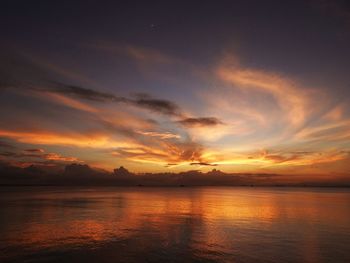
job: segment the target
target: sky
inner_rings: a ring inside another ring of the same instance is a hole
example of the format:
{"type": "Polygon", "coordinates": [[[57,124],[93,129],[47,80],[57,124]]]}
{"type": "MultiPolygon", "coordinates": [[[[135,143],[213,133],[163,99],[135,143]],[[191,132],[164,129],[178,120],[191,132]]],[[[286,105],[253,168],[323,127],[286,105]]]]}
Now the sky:
{"type": "Polygon", "coordinates": [[[74,163],[86,164],[111,171],[116,167],[123,166],[134,172],[178,172],[190,170],[210,171],[214,168],[226,172],[269,173],[323,176],[350,176],[350,50],[350,6],[348,1],[249,1],[240,1],[73,1],[2,1],[0,12],[0,161],[16,166],[25,167],[33,164],[44,167],[57,167],[74,163]]]}

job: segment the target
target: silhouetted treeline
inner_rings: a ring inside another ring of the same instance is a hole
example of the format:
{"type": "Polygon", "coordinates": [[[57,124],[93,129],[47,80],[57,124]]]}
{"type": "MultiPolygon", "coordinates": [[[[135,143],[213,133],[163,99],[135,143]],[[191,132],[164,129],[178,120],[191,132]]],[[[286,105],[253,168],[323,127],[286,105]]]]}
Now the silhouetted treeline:
{"type": "Polygon", "coordinates": [[[310,181],[296,182],[287,181],[288,176],[273,174],[233,174],[225,173],[215,169],[208,172],[202,172],[197,170],[175,173],[133,173],[122,167],[114,169],[113,173],[92,168],[84,164],[71,164],[66,166],[60,170],[51,170],[46,168],[34,166],[34,165],[24,168],[17,167],[4,163],[0,163],[0,185],[57,185],[88,186],[92,185],[111,186],[294,186],[349,186],[349,182],[340,181],[314,182],[310,181]]]}

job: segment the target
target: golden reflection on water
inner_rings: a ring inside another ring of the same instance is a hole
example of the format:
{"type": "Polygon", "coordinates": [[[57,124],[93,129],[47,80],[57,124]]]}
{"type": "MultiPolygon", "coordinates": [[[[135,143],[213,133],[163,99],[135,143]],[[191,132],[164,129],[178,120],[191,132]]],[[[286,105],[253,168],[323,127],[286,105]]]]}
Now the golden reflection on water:
{"type": "Polygon", "coordinates": [[[264,257],[271,260],[284,258],[288,253],[300,262],[317,262],[328,255],[322,254],[321,246],[330,248],[330,253],[335,251],[345,257],[349,257],[349,252],[345,252],[344,244],[333,242],[349,242],[350,193],[346,191],[327,191],[316,189],[222,188],[99,188],[93,189],[63,188],[34,188],[21,191],[6,191],[1,193],[1,227],[0,248],[8,252],[2,255],[5,259],[11,257],[16,259],[17,253],[14,248],[23,248],[33,254],[44,249],[59,250],[80,249],[86,247],[96,249],[110,243],[124,241],[127,246],[136,242],[135,253],[148,252],[151,248],[168,253],[175,253],[187,251],[200,259],[210,259],[216,261],[228,261],[245,258],[247,262],[264,257]]]}

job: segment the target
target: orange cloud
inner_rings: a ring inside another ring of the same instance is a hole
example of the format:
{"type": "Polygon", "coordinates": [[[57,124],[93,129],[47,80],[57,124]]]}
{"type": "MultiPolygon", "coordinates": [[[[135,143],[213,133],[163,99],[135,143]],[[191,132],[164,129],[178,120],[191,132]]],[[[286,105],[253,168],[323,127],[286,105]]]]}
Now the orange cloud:
{"type": "Polygon", "coordinates": [[[255,171],[267,168],[290,167],[299,167],[325,163],[332,163],[349,158],[349,152],[338,150],[332,150],[309,152],[296,151],[292,152],[288,151],[271,151],[271,152],[264,150],[253,152],[238,152],[234,153],[229,151],[204,151],[202,155],[202,160],[205,160],[210,163],[214,163],[220,165],[233,165],[245,167],[250,166],[254,167],[255,171]]]}
{"type": "Polygon", "coordinates": [[[344,105],[337,105],[334,107],[323,116],[324,119],[331,121],[339,121],[343,118],[344,114],[344,105]]]}
{"type": "Polygon", "coordinates": [[[175,134],[168,132],[163,133],[150,131],[146,132],[147,131],[138,131],[136,132],[142,135],[154,137],[158,137],[162,139],[173,139],[171,138],[180,139],[181,137],[181,136],[177,134],[175,134]]]}
{"type": "Polygon", "coordinates": [[[75,157],[65,157],[59,154],[55,153],[48,153],[44,155],[43,154],[43,158],[47,159],[46,160],[58,161],[71,162],[75,162],[79,160],[75,157]]]}
{"type": "Polygon", "coordinates": [[[110,142],[107,136],[97,134],[85,135],[75,135],[77,134],[70,135],[66,135],[55,133],[43,131],[32,131],[30,132],[18,131],[0,130],[0,136],[6,137],[14,139],[19,142],[26,143],[35,144],[58,145],[71,145],[81,147],[105,147],[110,146],[110,142]]]}
{"type": "Polygon", "coordinates": [[[178,165],[189,164],[193,162],[202,162],[202,157],[203,149],[201,145],[191,142],[181,142],[161,141],[157,141],[157,146],[148,146],[144,145],[136,147],[119,147],[113,150],[112,155],[137,162],[158,164],[165,165],[172,163],[178,165]]]}
{"type": "Polygon", "coordinates": [[[99,111],[99,110],[91,106],[81,102],[75,99],[70,98],[66,96],[60,94],[49,92],[47,92],[40,96],[44,96],[49,99],[54,101],[55,102],[59,103],[72,108],[88,112],[95,113],[99,111]]]}
{"type": "Polygon", "coordinates": [[[298,132],[295,136],[295,137],[299,139],[313,141],[317,140],[328,141],[342,140],[346,140],[350,139],[349,128],[350,130],[350,120],[342,120],[338,121],[329,123],[324,123],[320,125],[312,127],[307,127],[298,132]]]}
{"type": "Polygon", "coordinates": [[[220,78],[225,81],[234,85],[239,88],[252,89],[268,93],[275,98],[278,104],[288,117],[289,122],[294,126],[299,126],[303,124],[310,111],[309,104],[310,106],[309,95],[304,89],[298,88],[297,84],[291,80],[274,73],[258,70],[229,65],[223,65],[218,68],[217,73],[220,78]]]}

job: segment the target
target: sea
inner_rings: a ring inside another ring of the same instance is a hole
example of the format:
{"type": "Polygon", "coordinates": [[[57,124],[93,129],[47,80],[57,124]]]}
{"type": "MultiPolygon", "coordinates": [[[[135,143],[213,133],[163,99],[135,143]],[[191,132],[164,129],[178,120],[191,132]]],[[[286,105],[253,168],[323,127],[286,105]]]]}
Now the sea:
{"type": "Polygon", "coordinates": [[[19,186],[17,187],[0,187],[0,262],[162,262],[243,262],[248,263],[267,262],[314,262],[350,262],[350,188],[242,187],[87,187],[19,186]]]}

